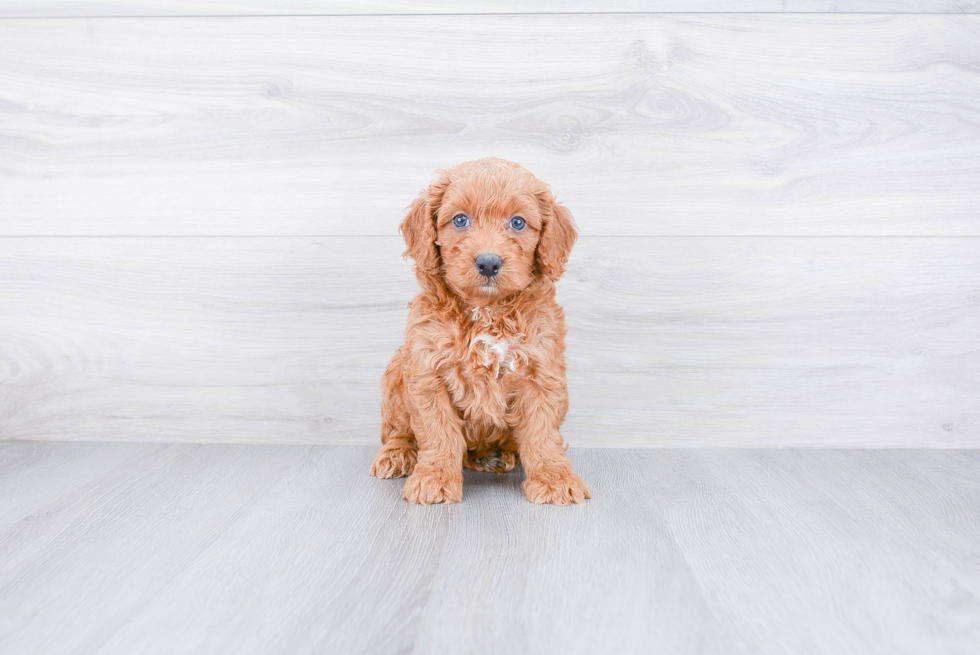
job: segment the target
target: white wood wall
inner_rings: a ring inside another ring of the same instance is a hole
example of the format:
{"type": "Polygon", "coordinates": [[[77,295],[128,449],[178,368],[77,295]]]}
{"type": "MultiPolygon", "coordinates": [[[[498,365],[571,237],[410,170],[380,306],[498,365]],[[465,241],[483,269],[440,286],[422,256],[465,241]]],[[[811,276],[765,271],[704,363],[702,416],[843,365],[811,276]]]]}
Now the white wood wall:
{"type": "Polygon", "coordinates": [[[559,292],[568,312],[571,408],[564,434],[574,445],[862,446],[980,446],[980,14],[980,1],[767,1],[505,3],[385,2],[0,2],[0,439],[376,443],[381,370],[401,339],[414,281],[396,230],[404,208],[437,168],[491,154],[519,161],[546,180],[574,213],[583,233],[559,292]]]}

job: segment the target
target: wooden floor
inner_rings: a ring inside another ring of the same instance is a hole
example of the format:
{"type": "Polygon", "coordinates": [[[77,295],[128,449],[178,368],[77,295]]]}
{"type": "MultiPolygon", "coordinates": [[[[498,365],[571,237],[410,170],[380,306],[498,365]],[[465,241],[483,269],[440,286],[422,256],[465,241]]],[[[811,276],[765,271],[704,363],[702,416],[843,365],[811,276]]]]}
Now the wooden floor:
{"type": "Polygon", "coordinates": [[[537,507],[523,500],[519,475],[468,474],[462,505],[414,507],[399,499],[401,483],[367,476],[373,448],[358,447],[7,442],[0,445],[0,653],[409,653],[975,653],[980,639],[980,452],[968,450],[683,450],[571,449],[572,459],[595,493],[592,502],[571,508],[537,507]]]}

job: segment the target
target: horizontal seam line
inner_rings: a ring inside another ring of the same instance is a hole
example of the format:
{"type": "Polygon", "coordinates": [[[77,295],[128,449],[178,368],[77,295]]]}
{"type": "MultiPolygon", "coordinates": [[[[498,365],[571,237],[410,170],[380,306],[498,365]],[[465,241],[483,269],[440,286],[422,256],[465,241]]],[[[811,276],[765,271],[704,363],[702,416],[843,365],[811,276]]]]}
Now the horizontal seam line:
{"type": "Polygon", "coordinates": [[[0,16],[0,20],[45,20],[138,19],[190,19],[237,18],[245,19],[262,18],[303,18],[308,17],[337,18],[392,17],[466,17],[470,16],[483,17],[572,16],[609,16],[708,15],[755,16],[808,15],[839,16],[977,16],[980,12],[872,12],[822,11],[664,11],[646,12],[517,12],[449,13],[362,13],[340,14],[319,13],[297,14],[209,14],[187,15],[82,15],[0,16]]]}
{"type": "MultiPolygon", "coordinates": [[[[130,235],[124,234],[119,235],[83,234],[76,235],[68,234],[66,235],[0,235],[0,238],[10,239],[23,238],[64,238],[79,239],[94,238],[107,239],[111,238],[156,239],[210,239],[229,238],[241,239],[262,238],[266,239],[281,238],[320,238],[324,239],[341,238],[356,238],[401,239],[400,235],[342,234],[272,234],[250,235],[208,235],[156,234],[150,235],[134,234],[130,235]]],[[[687,235],[667,234],[632,234],[598,235],[582,234],[577,237],[581,239],[606,238],[785,238],[956,238],[978,238],[980,235],[940,234],[942,235],[892,234],[875,235],[871,234],[857,234],[853,235],[843,234],[831,235],[809,234],[691,234],[687,235]]]]}

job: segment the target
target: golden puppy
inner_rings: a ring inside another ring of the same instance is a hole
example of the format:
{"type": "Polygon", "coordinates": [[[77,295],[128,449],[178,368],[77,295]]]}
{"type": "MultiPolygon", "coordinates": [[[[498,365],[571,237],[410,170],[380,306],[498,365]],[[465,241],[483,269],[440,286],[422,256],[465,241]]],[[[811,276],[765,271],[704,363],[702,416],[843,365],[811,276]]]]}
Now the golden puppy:
{"type": "Polygon", "coordinates": [[[560,431],[568,406],[566,378],[564,313],[555,300],[555,282],[561,277],[577,232],[570,211],[556,202],[548,186],[516,163],[488,157],[437,172],[436,180],[415,200],[401,226],[422,292],[411,302],[405,341],[388,365],[383,378],[381,447],[370,473],[380,478],[408,477],[402,496],[413,503],[460,502],[463,490],[462,466],[492,472],[510,471],[519,459],[525,471],[524,493],[531,502],[565,505],[591,497],[588,487],[571,468],[560,431]]]}

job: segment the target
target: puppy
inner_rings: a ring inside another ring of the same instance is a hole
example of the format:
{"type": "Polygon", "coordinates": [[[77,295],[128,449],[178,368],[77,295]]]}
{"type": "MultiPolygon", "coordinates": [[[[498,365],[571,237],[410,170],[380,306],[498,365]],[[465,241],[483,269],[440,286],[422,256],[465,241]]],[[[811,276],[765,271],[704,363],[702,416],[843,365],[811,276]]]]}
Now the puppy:
{"type": "Polygon", "coordinates": [[[559,429],[568,409],[566,377],[564,313],[555,300],[555,282],[561,277],[577,234],[571,213],[556,201],[548,186],[516,163],[488,157],[437,172],[435,181],[414,201],[400,227],[422,291],[411,303],[405,342],[395,354],[383,376],[381,448],[372,465],[371,474],[383,479],[408,476],[402,496],[409,501],[422,504],[460,502],[463,494],[463,467],[490,472],[510,472],[519,460],[525,471],[524,491],[530,502],[565,505],[590,499],[590,491],[570,465],[559,429]]]}

